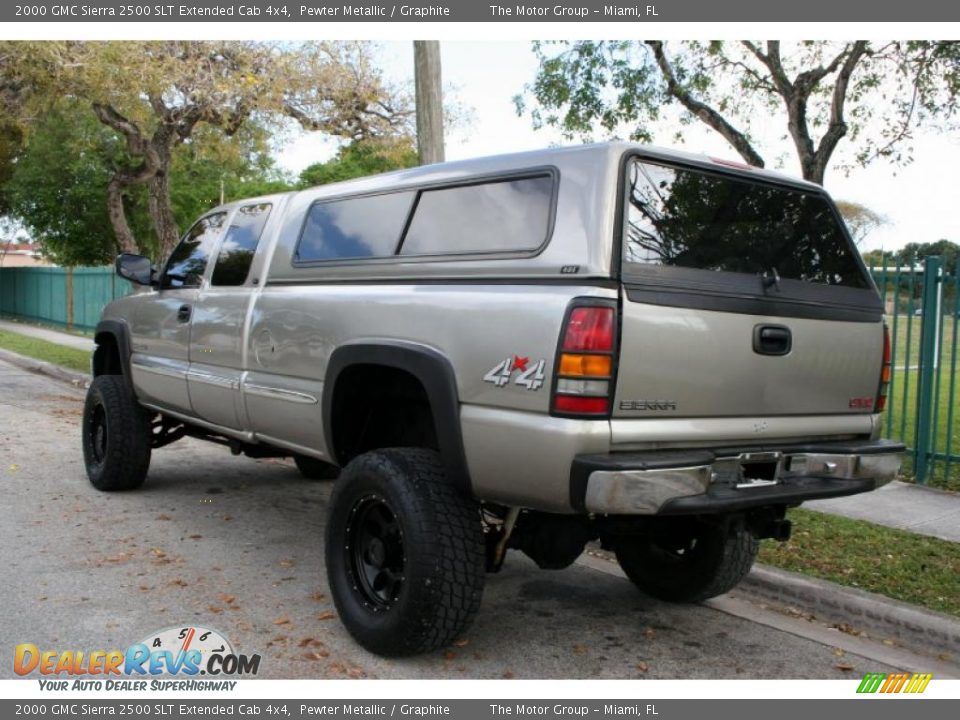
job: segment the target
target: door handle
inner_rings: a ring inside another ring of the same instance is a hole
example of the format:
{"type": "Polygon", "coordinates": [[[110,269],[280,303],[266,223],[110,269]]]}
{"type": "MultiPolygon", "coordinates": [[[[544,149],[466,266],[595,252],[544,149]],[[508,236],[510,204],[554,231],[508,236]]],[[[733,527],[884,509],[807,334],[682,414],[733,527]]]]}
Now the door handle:
{"type": "Polygon", "coordinates": [[[178,322],[185,323],[190,321],[192,309],[190,304],[182,304],[178,310],[177,315],[178,322]]]}
{"type": "Polygon", "coordinates": [[[758,325],[754,327],[753,338],[753,350],[760,355],[780,356],[788,354],[792,348],[792,333],[788,327],[780,325],[758,325]]]}

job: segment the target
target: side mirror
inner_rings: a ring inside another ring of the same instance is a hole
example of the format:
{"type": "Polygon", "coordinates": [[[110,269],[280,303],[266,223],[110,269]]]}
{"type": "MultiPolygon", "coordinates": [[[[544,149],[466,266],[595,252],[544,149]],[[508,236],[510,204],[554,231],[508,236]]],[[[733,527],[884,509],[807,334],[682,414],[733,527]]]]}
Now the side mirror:
{"type": "Polygon", "coordinates": [[[115,265],[116,273],[121,277],[139,285],[152,285],[155,272],[151,260],[147,257],[129,253],[122,253],[117,257],[115,265]]]}

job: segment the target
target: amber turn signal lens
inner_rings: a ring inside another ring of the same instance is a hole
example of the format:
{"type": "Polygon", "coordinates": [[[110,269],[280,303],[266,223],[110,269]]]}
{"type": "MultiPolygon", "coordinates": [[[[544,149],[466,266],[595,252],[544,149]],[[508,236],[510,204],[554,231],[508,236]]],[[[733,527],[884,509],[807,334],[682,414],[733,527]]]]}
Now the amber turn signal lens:
{"type": "Polygon", "coordinates": [[[560,359],[559,375],[563,376],[588,377],[610,377],[612,373],[612,358],[608,355],[587,355],[563,353],[560,359]]]}

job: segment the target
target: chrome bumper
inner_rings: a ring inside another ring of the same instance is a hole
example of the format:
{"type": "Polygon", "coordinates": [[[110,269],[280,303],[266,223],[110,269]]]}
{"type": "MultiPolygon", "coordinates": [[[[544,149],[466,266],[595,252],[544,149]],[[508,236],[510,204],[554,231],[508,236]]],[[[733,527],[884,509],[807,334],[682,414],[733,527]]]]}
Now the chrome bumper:
{"type": "MultiPolygon", "coordinates": [[[[682,451],[577,458],[574,473],[586,481],[582,496],[582,509],[591,513],[632,515],[718,513],[776,504],[796,505],[807,500],[855,494],[876,489],[895,478],[901,467],[903,446],[885,441],[870,441],[856,444],[811,446],[776,449],[693,451],[686,453],[682,451]]],[[[575,485],[572,479],[572,498],[577,502],[575,485]]]]}

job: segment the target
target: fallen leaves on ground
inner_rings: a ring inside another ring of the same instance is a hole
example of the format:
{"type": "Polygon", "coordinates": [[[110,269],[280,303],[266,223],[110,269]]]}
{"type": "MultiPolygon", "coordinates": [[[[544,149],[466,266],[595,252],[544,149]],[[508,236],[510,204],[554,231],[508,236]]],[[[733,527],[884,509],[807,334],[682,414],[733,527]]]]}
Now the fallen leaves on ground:
{"type": "Polygon", "coordinates": [[[272,624],[279,626],[291,624],[291,620],[287,617],[280,617],[282,618],[275,619],[272,624]]]}
{"type": "Polygon", "coordinates": [[[637,662],[636,668],[639,672],[644,673],[648,672],[650,666],[645,662],[637,662]]]}
{"type": "Polygon", "coordinates": [[[322,621],[331,620],[336,618],[336,614],[332,611],[325,611],[318,614],[317,619],[322,621]]]}
{"type": "Polygon", "coordinates": [[[855,628],[849,624],[845,622],[840,622],[842,623],[831,625],[831,626],[839,631],[852,636],[858,636],[862,635],[862,631],[855,628]]]}

